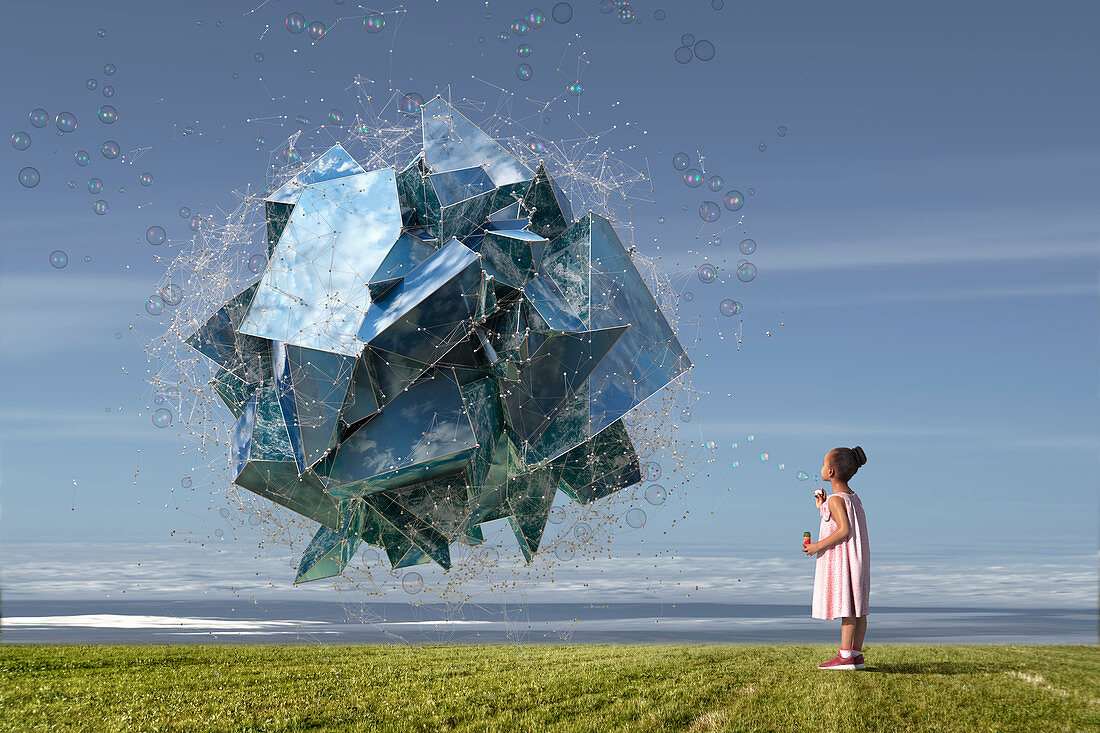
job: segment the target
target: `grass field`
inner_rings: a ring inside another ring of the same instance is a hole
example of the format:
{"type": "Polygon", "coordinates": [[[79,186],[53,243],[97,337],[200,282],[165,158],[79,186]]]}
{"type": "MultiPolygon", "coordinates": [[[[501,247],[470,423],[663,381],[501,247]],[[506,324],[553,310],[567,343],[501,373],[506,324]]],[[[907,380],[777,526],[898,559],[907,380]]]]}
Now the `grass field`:
{"type": "Polygon", "coordinates": [[[835,655],[835,647],[799,645],[696,645],[456,646],[428,647],[347,645],[131,646],[0,646],[0,729],[6,730],[525,731],[1100,731],[1100,646],[999,646],[867,645],[865,671],[818,671],[815,665],[835,655]]]}

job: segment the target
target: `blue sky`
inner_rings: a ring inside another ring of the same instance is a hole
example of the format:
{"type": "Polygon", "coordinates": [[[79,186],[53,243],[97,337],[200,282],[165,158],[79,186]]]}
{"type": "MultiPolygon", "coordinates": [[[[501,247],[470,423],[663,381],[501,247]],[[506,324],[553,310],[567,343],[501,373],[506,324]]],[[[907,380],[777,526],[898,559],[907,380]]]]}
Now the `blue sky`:
{"type": "MultiPolygon", "coordinates": [[[[799,469],[815,475],[828,449],[861,444],[870,460],[852,483],[867,511],[873,558],[873,592],[920,600],[960,584],[990,588],[1033,605],[1096,604],[1098,267],[1096,95],[1088,93],[1097,59],[1090,33],[1100,12],[1082,3],[765,3],[632,3],[639,21],[625,26],[590,2],[574,2],[574,18],[501,43],[496,36],[533,4],[491,1],[485,9],[466,2],[410,2],[392,13],[382,34],[366,35],[352,5],[282,0],[263,3],[54,3],[8,9],[10,27],[25,29],[8,40],[5,129],[31,133],[31,148],[2,151],[0,239],[0,457],[3,593],[19,595],[105,594],[85,578],[156,558],[158,578],[193,578],[180,593],[216,593],[266,579],[249,593],[286,593],[294,572],[279,549],[255,549],[265,533],[247,526],[232,539],[211,540],[224,485],[217,467],[199,465],[174,432],[150,424],[143,336],[156,330],[141,307],[165,266],[191,234],[177,208],[206,213],[236,208],[234,189],[263,180],[271,150],[298,126],[279,126],[279,116],[308,115],[315,125],[334,107],[354,111],[346,90],[357,73],[368,79],[380,107],[395,89],[477,100],[552,139],[598,135],[625,165],[651,172],[652,190],[631,209],[636,244],[696,297],[681,306],[681,340],[695,348],[694,388],[703,395],[681,437],[720,443],[712,464],[697,463],[665,507],[650,507],[646,528],[617,534],[611,546],[619,558],[656,557],[653,576],[703,578],[708,600],[803,599],[809,604],[813,566],[797,548],[803,530],[818,531],[811,484],[794,480],[799,469]],[[705,226],[695,212],[707,189],[688,189],[670,162],[681,151],[750,196],[739,213],[705,226]],[[31,126],[26,115],[36,107],[76,114],[78,130],[63,137],[31,126]],[[287,33],[282,21],[294,10],[332,26],[317,45],[287,33]],[[679,65],[672,56],[685,32],[715,43],[715,59],[679,65]],[[757,241],[757,280],[744,284],[730,276],[744,235],[757,241]],[[741,347],[716,307],[726,297],[744,303],[741,347]],[[532,80],[516,79],[517,43],[531,44],[532,80]],[[107,161],[97,151],[108,138],[140,156],[107,161]],[[720,281],[705,285],[693,277],[704,258],[720,265],[720,281]],[[143,234],[154,223],[168,229],[169,245],[150,248],[143,234]],[[41,171],[41,185],[23,189],[16,173],[29,164],[41,171]],[[97,121],[95,109],[109,100],[120,114],[112,126],[97,121]],[[55,248],[69,253],[69,267],[56,271],[47,260],[55,248]],[[217,563],[215,545],[243,558],[228,569],[217,563]],[[527,98],[554,101],[544,124],[527,98]],[[105,192],[92,197],[83,186],[92,175],[103,179],[105,192]],[[578,78],[586,89],[580,98],[565,97],[564,86],[578,78]],[[1049,567],[1064,567],[1073,579],[1051,585],[1049,567]],[[79,149],[92,153],[88,168],[72,162],[79,149]],[[106,217],[91,211],[99,197],[111,204],[106,217]],[[156,179],[147,189],[136,179],[145,170],[156,179]],[[721,231],[722,247],[705,243],[721,231]]],[[[578,568],[574,574],[608,577],[600,592],[625,597],[637,591],[640,570],[624,560],[578,568]]],[[[135,595],[142,584],[127,571],[117,581],[135,595]]],[[[446,576],[431,570],[426,590],[446,576]]]]}

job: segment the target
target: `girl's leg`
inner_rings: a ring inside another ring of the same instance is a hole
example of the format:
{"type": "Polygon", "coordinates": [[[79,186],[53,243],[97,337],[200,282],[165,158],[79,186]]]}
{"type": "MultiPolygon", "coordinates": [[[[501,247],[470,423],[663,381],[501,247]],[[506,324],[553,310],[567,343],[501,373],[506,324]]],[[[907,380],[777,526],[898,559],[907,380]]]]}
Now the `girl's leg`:
{"type": "Polygon", "coordinates": [[[856,636],[858,621],[858,617],[843,617],[841,629],[841,649],[852,649],[856,636]]]}
{"type": "Polygon", "coordinates": [[[856,619],[857,622],[855,627],[854,642],[855,646],[850,648],[855,648],[862,649],[862,645],[865,637],[868,617],[865,615],[856,619]]]}

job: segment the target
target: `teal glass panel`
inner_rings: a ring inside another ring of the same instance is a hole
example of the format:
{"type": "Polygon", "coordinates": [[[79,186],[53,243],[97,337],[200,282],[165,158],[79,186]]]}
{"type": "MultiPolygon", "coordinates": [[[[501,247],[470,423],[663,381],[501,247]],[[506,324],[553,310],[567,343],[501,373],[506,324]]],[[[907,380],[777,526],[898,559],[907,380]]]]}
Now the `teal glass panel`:
{"type": "Polygon", "coordinates": [[[364,345],[354,337],[370,302],[367,284],[400,235],[401,221],[393,169],[384,169],[310,185],[305,189],[268,264],[239,332],[349,356],[357,356],[364,345]]]}
{"type": "Polygon", "coordinates": [[[412,210],[412,215],[407,218],[403,216],[403,224],[408,227],[423,227],[437,232],[440,219],[440,203],[433,188],[427,183],[427,176],[422,157],[418,157],[397,176],[397,184],[401,206],[412,210]]]}
{"type": "Polygon", "coordinates": [[[285,461],[296,461],[279,398],[278,387],[273,384],[261,386],[256,393],[256,406],[250,454],[250,460],[285,461]]]}
{"type": "Polygon", "coordinates": [[[336,500],[326,492],[318,478],[310,472],[299,476],[295,461],[277,461],[249,460],[233,483],[295,512],[332,528],[338,528],[338,508],[336,500]]]}
{"type": "Polygon", "coordinates": [[[253,431],[255,423],[257,399],[253,397],[245,406],[232,428],[230,437],[231,459],[235,474],[239,475],[244,469],[250,458],[253,431]]]}
{"type": "Polygon", "coordinates": [[[366,523],[367,505],[360,500],[344,500],[339,504],[339,525],[336,531],[322,524],[303,555],[294,584],[317,580],[341,574],[359,546],[366,523]]]}
{"type": "Polygon", "coordinates": [[[461,387],[463,402],[477,441],[477,449],[473,452],[470,469],[472,484],[482,484],[492,463],[498,441],[504,430],[504,424],[500,390],[494,378],[484,378],[461,387]]]}
{"type": "Polygon", "coordinates": [[[508,496],[509,521],[527,563],[531,562],[539,546],[558,486],[560,470],[550,467],[546,467],[517,477],[509,482],[508,496]]]}
{"type": "Polygon", "coordinates": [[[218,396],[229,409],[235,418],[239,417],[254,394],[259,384],[257,383],[250,384],[237,377],[224,368],[220,367],[210,383],[218,396]]]}
{"type": "Polygon", "coordinates": [[[434,171],[450,171],[483,165],[497,187],[531,178],[531,172],[497,142],[485,133],[440,97],[436,96],[421,107],[424,142],[424,156],[426,164],[434,171]]]}
{"type": "Polygon", "coordinates": [[[294,208],[294,204],[265,201],[266,236],[267,246],[266,252],[269,259],[273,252],[294,208]]]}
{"type": "Polygon", "coordinates": [[[304,465],[299,467],[302,471],[313,465],[336,444],[339,418],[348,393],[348,389],[357,359],[321,351],[288,345],[286,353],[296,409],[297,425],[304,454],[304,465]]]}
{"type": "MultiPolygon", "coordinates": [[[[437,250],[435,245],[411,232],[406,231],[402,233],[374,274],[371,279],[370,284],[385,282],[394,283],[405,276],[411,271],[432,256],[437,250]]],[[[376,299],[374,292],[372,288],[372,299],[376,299]]]]}
{"type": "Polygon", "coordinates": [[[592,438],[553,461],[550,465],[561,469],[562,486],[570,496],[580,503],[585,504],[608,495],[623,488],[642,482],[638,458],[622,420],[617,420],[592,438]]]}
{"type": "Polygon", "coordinates": [[[365,352],[356,361],[344,404],[342,408],[340,417],[346,423],[350,425],[375,414],[381,407],[369,354],[365,352]]]}
{"type": "MultiPolygon", "coordinates": [[[[446,570],[450,567],[449,545],[448,538],[425,521],[409,511],[387,494],[375,494],[364,499],[389,526],[383,535],[388,550],[391,542],[401,548],[406,540],[423,554],[434,560],[446,570]]],[[[403,556],[393,567],[398,567],[408,564],[403,556]]],[[[419,563],[419,558],[415,558],[415,562],[419,563]]]]}
{"type": "Polygon", "coordinates": [[[481,166],[432,174],[428,178],[428,182],[434,189],[441,207],[447,207],[487,192],[495,192],[495,185],[481,166]]]}
{"type": "Polygon", "coordinates": [[[520,211],[531,219],[530,230],[550,241],[565,232],[572,222],[568,201],[559,197],[560,190],[551,181],[543,165],[540,163],[532,184],[521,204],[520,211]]]}
{"type": "Polygon", "coordinates": [[[562,331],[585,331],[585,325],[579,316],[566,300],[562,293],[551,279],[540,275],[524,285],[523,290],[524,295],[547,328],[562,331]]]}
{"type": "Polygon", "coordinates": [[[471,249],[480,236],[475,234],[486,222],[493,195],[492,191],[441,208],[440,236],[443,241],[454,238],[470,241],[471,249]]]}
{"type": "Polygon", "coordinates": [[[186,339],[186,343],[235,376],[249,384],[269,381],[272,377],[268,340],[238,333],[237,329],[245,315],[259,285],[253,285],[236,296],[211,316],[204,325],[186,339]]]}
{"type": "Polygon", "coordinates": [[[502,279],[514,286],[521,287],[535,276],[542,259],[547,240],[525,230],[503,230],[485,232],[480,251],[484,262],[492,266],[502,279]]]}
{"type": "Polygon", "coordinates": [[[335,145],[293,178],[265,199],[265,202],[283,203],[292,205],[299,202],[302,192],[306,187],[323,182],[364,173],[364,169],[339,145],[335,145]]]}

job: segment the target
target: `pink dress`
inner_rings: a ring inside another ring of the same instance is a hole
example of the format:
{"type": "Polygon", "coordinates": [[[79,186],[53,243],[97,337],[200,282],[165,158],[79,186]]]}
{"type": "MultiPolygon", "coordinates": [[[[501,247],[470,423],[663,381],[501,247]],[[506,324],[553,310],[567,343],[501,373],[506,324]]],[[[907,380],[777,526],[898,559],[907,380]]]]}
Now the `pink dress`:
{"type": "MultiPolygon", "coordinates": [[[[870,568],[870,554],[865,513],[858,495],[838,492],[832,495],[841,496],[845,505],[850,531],[848,538],[843,541],[817,553],[811,617],[819,619],[834,619],[840,617],[863,616],[869,614],[870,568]]],[[[826,538],[837,530],[838,525],[831,515],[828,500],[819,509],[822,519],[819,530],[818,541],[826,538]]]]}

